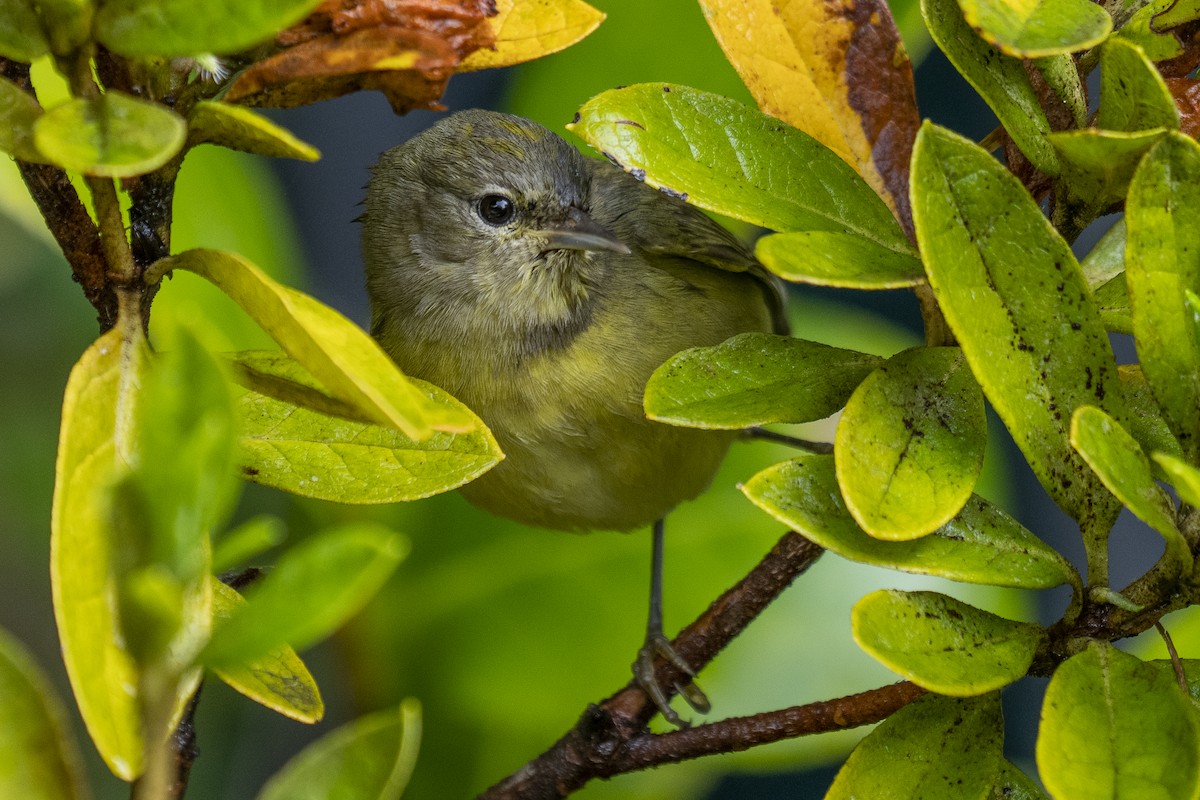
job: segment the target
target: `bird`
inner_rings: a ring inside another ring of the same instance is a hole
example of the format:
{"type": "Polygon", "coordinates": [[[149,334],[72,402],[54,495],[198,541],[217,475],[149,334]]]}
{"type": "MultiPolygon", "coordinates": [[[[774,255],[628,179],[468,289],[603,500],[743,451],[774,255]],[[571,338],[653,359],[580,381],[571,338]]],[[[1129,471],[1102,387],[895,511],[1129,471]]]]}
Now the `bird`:
{"type": "MultiPolygon", "coordinates": [[[[652,527],[651,595],[646,637],[634,663],[634,677],[668,721],[684,726],[654,674],[654,656],[663,655],[691,677],[692,669],[675,653],[663,631],[661,606],[664,518],[671,509],[705,491],[737,432],[691,429],[650,421],[643,410],[643,391],[654,369],[684,349],[716,345],[735,335],[753,331],[787,334],[782,288],[735,237],[700,210],[643,182],[606,160],[587,157],[551,130],[522,117],[474,108],[454,113],[381,155],[370,172],[360,234],[373,335],[402,371],[440,387],[470,407],[493,432],[506,458],[460,491],[468,501],[489,512],[533,526],[566,531],[628,530],[652,527]]],[[[692,682],[676,688],[695,709],[709,710],[704,693],[692,682]]]]}

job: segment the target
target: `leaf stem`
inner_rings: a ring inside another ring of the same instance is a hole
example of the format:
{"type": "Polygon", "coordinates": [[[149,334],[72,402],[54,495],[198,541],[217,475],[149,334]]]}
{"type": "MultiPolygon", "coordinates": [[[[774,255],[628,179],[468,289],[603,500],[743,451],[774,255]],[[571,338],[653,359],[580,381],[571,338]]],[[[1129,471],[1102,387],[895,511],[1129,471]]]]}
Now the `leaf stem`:
{"type": "Polygon", "coordinates": [[[754,426],[743,430],[743,438],[768,441],[785,445],[816,454],[828,454],[833,452],[833,444],[829,442],[811,441],[769,430],[760,426],[754,426]]]}

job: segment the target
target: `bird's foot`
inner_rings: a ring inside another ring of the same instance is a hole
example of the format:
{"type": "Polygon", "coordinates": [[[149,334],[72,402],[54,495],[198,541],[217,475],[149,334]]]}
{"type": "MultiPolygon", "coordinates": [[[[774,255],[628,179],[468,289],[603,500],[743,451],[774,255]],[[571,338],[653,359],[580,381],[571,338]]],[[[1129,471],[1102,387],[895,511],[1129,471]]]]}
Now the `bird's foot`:
{"type": "Polygon", "coordinates": [[[694,681],[694,671],[675,650],[666,636],[661,633],[650,633],[640,649],[633,667],[634,679],[646,693],[667,721],[681,728],[690,727],[690,723],[682,719],[669,704],[667,696],[657,678],[654,661],[656,656],[661,656],[686,676],[686,682],[674,682],[674,689],[697,713],[708,713],[711,707],[708,698],[694,681]]]}

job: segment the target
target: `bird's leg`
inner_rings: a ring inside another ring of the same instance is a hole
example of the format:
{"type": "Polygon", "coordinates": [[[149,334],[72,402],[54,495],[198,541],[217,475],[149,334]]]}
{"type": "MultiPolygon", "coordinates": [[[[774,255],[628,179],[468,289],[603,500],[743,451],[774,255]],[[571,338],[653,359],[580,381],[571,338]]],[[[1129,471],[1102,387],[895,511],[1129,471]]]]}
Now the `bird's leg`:
{"type": "Polygon", "coordinates": [[[676,683],[674,688],[688,703],[692,708],[701,713],[707,713],[710,709],[709,701],[701,689],[690,679],[694,674],[693,670],[674,649],[663,631],[662,616],[662,584],[663,562],[664,522],[661,518],[653,524],[650,605],[645,641],[639,652],[633,668],[635,679],[668,721],[680,727],[689,726],[669,705],[667,696],[657,679],[654,667],[655,656],[661,656],[690,678],[685,684],[676,683]]]}

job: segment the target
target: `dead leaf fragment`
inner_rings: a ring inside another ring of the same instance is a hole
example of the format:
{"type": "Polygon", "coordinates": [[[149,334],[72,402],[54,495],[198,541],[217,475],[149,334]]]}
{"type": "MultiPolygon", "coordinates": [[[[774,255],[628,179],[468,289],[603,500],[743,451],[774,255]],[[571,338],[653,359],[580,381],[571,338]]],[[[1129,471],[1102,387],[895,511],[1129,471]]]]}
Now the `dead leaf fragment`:
{"type": "Polygon", "coordinates": [[[397,114],[418,108],[436,108],[448,80],[462,59],[480,48],[492,48],[495,36],[486,20],[497,13],[494,0],[328,0],[302,22],[277,36],[274,51],[241,72],[228,90],[225,100],[251,106],[292,107],[367,89],[382,91],[397,114]]]}
{"type": "Polygon", "coordinates": [[[1187,78],[1167,78],[1166,83],[1174,99],[1180,113],[1181,132],[1195,139],[1200,139],[1200,80],[1187,78]]]}

